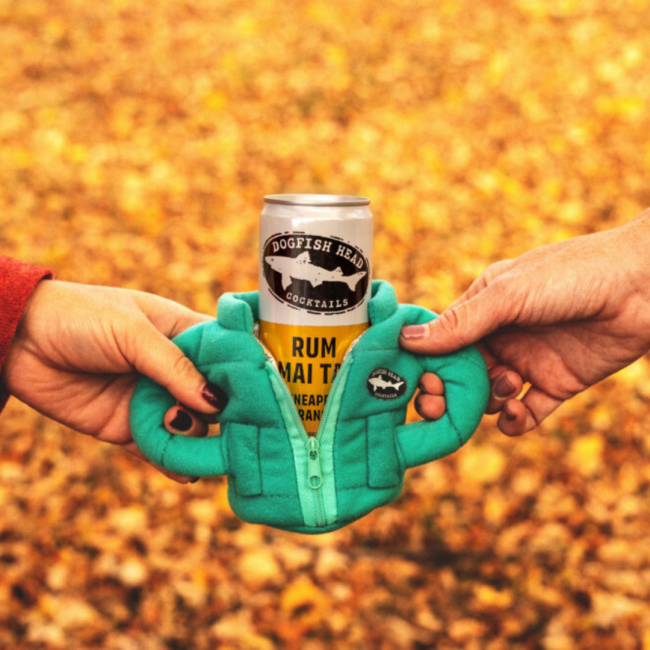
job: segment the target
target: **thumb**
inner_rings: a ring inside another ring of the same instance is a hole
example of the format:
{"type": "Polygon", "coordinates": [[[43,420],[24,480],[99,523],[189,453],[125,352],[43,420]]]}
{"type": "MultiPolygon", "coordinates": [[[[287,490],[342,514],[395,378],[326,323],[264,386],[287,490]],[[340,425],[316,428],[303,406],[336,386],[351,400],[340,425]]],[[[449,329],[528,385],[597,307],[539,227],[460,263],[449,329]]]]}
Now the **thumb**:
{"type": "Polygon", "coordinates": [[[439,317],[425,324],[409,325],[402,328],[400,342],[403,347],[411,352],[442,355],[453,352],[463,347],[477,342],[507,322],[503,312],[506,302],[493,294],[488,288],[472,298],[444,311],[439,317]]]}
{"type": "Polygon", "coordinates": [[[132,344],[130,348],[131,354],[128,359],[138,372],[148,377],[168,390],[177,400],[190,409],[204,413],[214,413],[223,409],[229,399],[224,391],[217,386],[208,382],[195,367],[191,360],[171,341],[147,321],[134,329],[130,337],[132,344]]]}

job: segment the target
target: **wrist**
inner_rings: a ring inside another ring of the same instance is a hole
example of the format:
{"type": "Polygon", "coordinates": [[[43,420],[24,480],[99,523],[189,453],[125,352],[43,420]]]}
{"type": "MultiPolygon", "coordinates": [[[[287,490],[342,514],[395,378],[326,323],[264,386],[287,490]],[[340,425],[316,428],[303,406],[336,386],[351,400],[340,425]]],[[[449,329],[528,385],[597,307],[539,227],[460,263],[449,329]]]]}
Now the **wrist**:
{"type": "Polygon", "coordinates": [[[32,296],[42,284],[41,280],[51,276],[51,272],[43,267],[29,265],[0,255],[0,383],[5,384],[6,375],[5,368],[9,354],[14,345],[18,334],[18,330],[32,296]]]}
{"type": "Polygon", "coordinates": [[[636,291],[650,301],[650,264],[648,260],[648,250],[650,250],[650,208],[628,223],[620,227],[620,232],[623,238],[622,248],[619,252],[628,269],[629,279],[634,285],[636,291]]]}
{"type": "MultiPolygon", "coordinates": [[[[648,255],[650,248],[650,210],[646,210],[630,222],[616,229],[617,238],[615,240],[616,247],[615,251],[622,273],[618,280],[624,307],[623,313],[627,314],[630,318],[630,325],[638,332],[650,332],[650,266],[648,255]]],[[[650,336],[647,343],[650,347],[650,336]]]]}

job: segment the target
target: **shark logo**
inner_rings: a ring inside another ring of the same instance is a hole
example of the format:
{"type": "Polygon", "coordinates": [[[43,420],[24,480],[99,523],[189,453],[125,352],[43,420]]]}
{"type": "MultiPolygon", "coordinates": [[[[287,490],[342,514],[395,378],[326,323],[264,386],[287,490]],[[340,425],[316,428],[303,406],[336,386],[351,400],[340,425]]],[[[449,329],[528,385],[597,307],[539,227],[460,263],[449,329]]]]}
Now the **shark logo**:
{"type": "Polygon", "coordinates": [[[400,387],[404,382],[403,381],[394,383],[383,379],[381,375],[378,377],[369,378],[368,382],[373,386],[375,395],[380,388],[382,391],[391,390],[398,391],[400,387]]]}
{"type": "Polygon", "coordinates": [[[392,400],[404,395],[406,391],[407,383],[405,379],[397,374],[385,368],[378,368],[371,373],[367,381],[367,387],[371,395],[380,399],[387,400],[392,400]]]}
{"type": "Polygon", "coordinates": [[[276,299],[295,308],[318,314],[337,314],[352,310],[366,300],[370,279],[370,271],[367,259],[361,250],[339,238],[310,235],[300,232],[290,232],[272,236],[265,242],[261,262],[264,276],[270,291],[276,299]]]}
{"type": "Polygon", "coordinates": [[[306,280],[315,288],[325,282],[342,282],[348,285],[350,291],[354,291],[358,282],[368,273],[364,271],[345,276],[339,266],[333,272],[312,264],[309,252],[305,252],[294,258],[270,256],[265,260],[273,270],[281,274],[282,278],[282,285],[285,290],[291,285],[293,279],[306,280]]]}

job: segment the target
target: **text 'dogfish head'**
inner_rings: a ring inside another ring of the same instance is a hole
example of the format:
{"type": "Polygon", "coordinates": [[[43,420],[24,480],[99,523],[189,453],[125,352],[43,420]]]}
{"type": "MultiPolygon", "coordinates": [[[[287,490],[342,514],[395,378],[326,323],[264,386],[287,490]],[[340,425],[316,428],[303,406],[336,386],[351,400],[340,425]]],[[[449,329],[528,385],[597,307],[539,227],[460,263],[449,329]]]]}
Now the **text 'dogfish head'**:
{"type": "Polygon", "coordinates": [[[264,247],[262,260],[264,276],[271,292],[277,299],[294,307],[316,313],[341,313],[355,308],[364,300],[369,290],[370,272],[367,260],[359,249],[350,244],[335,238],[290,234],[286,233],[269,238],[264,247]]]}

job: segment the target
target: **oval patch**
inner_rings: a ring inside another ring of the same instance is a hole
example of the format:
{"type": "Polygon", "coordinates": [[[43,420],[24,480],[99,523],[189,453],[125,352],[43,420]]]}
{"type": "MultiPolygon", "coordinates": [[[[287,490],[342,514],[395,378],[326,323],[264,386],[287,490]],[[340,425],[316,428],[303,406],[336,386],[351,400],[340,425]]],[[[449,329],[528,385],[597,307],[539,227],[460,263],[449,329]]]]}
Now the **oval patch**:
{"type": "Polygon", "coordinates": [[[372,371],[367,381],[367,388],[372,396],[384,400],[393,400],[405,394],[407,387],[407,381],[396,373],[384,368],[379,368],[372,371]]]}
{"type": "Polygon", "coordinates": [[[276,234],[266,241],[262,257],[263,273],[272,294],[280,301],[294,308],[318,314],[337,314],[352,310],[362,302],[367,293],[370,279],[370,271],[368,262],[362,251],[349,243],[334,237],[316,236],[298,232],[276,234]]]}

